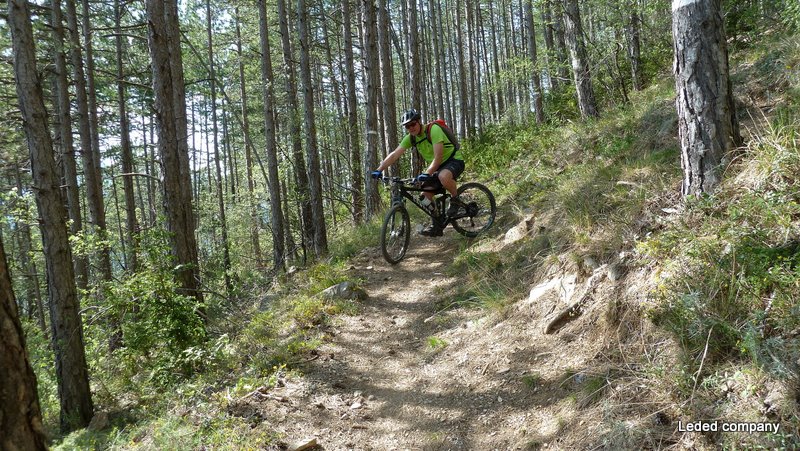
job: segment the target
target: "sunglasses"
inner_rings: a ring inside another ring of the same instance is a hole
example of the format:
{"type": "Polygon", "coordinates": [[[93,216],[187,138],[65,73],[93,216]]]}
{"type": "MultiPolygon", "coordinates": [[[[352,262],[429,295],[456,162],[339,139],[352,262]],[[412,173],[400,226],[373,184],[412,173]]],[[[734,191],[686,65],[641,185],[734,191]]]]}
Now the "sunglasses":
{"type": "Polygon", "coordinates": [[[410,129],[416,125],[417,124],[416,120],[405,125],[406,130],[407,129],[410,129]]]}

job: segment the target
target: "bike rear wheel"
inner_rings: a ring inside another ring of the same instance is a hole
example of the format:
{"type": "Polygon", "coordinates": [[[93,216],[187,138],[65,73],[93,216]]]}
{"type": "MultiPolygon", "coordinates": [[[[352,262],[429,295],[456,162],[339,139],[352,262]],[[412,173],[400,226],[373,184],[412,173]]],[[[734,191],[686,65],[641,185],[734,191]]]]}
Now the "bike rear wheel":
{"type": "Polygon", "coordinates": [[[401,261],[404,257],[410,242],[410,222],[409,215],[405,207],[401,203],[393,206],[387,214],[382,225],[381,236],[381,246],[384,258],[391,264],[395,264],[401,261]]]}
{"type": "Polygon", "coordinates": [[[466,205],[466,215],[458,218],[452,221],[453,227],[461,234],[468,237],[476,237],[490,228],[495,220],[497,207],[494,196],[487,187],[479,183],[472,182],[461,185],[458,190],[459,196],[459,200],[466,205]]]}

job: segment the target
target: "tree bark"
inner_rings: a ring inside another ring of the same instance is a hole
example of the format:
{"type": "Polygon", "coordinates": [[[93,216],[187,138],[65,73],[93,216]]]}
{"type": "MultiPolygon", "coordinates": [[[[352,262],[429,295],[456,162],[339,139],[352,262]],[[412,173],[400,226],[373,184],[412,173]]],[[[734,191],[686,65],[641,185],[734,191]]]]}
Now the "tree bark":
{"type": "Polygon", "coordinates": [[[721,170],[728,160],[726,154],[741,143],[730,81],[726,41],[719,1],[674,0],[672,4],[672,27],[675,57],[676,104],[681,145],[681,163],[683,171],[682,195],[687,196],[697,196],[713,192],[720,181],[721,170]]]}
{"type": "MultiPolygon", "coordinates": [[[[364,34],[363,38],[364,52],[364,64],[366,80],[366,114],[365,121],[366,141],[365,166],[369,171],[379,166],[377,157],[379,138],[379,127],[377,114],[379,81],[379,69],[376,33],[376,12],[373,0],[361,0],[364,34]]],[[[364,182],[366,186],[366,214],[368,219],[378,212],[380,201],[376,183],[365,177],[364,182]]]]}
{"type": "Polygon", "coordinates": [[[284,224],[284,215],[281,200],[281,190],[278,172],[278,166],[276,136],[274,118],[274,109],[275,101],[273,92],[274,80],[271,57],[265,0],[259,0],[260,38],[262,77],[264,104],[264,112],[266,147],[268,173],[269,177],[267,181],[270,197],[270,206],[273,249],[273,264],[275,268],[282,271],[285,267],[284,224]]]}
{"type": "Polygon", "coordinates": [[[344,45],[346,73],[348,119],[347,123],[349,149],[350,170],[351,174],[350,182],[353,206],[353,219],[356,224],[362,223],[363,219],[364,198],[363,194],[364,180],[362,175],[361,144],[357,104],[357,98],[355,78],[355,65],[353,51],[350,5],[350,0],[343,0],[342,5],[344,45]]]}
{"type": "MultiPolygon", "coordinates": [[[[398,132],[396,110],[395,87],[389,34],[391,25],[388,4],[379,1],[378,8],[378,24],[377,28],[380,58],[380,66],[383,114],[385,127],[384,129],[386,138],[384,144],[387,151],[393,151],[398,146],[398,132]]],[[[437,92],[438,110],[441,111],[441,79],[437,78],[437,89],[433,90],[437,92]]],[[[435,54],[438,54],[438,46],[435,46],[435,54]]]]}
{"type": "MultiPolygon", "coordinates": [[[[56,73],[56,104],[59,121],[58,127],[61,144],[61,158],[63,165],[63,174],[70,224],[70,234],[74,236],[79,235],[83,228],[83,224],[73,138],[72,133],[71,114],[66,59],[63,49],[65,38],[61,0],[52,0],[52,19],[54,62],[56,73]]],[[[89,264],[88,259],[84,256],[79,256],[75,258],[74,264],[77,288],[81,291],[85,291],[88,286],[89,264]]]]}
{"type": "Polygon", "coordinates": [[[298,17],[297,24],[300,47],[300,70],[304,104],[304,129],[306,137],[306,153],[313,228],[313,247],[316,258],[321,258],[328,253],[327,232],[324,213],[320,161],[316,125],[313,85],[311,74],[310,49],[308,15],[305,0],[297,0],[297,13],[298,17]]]}
{"type": "Polygon", "coordinates": [[[47,115],[44,105],[41,84],[37,74],[33,34],[27,2],[22,0],[8,0],[8,24],[12,34],[13,60],[16,88],[31,160],[33,188],[40,217],[40,226],[47,269],[51,319],[51,335],[55,356],[56,373],[61,404],[60,418],[62,431],[69,432],[87,425],[91,419],[93,411],[84,346],[78,299],[67,232],[63,219],[66,215],[63,207],[56,170],[53,147],[47,124],[47,115]]]}
{"type": "MultiPolygon", "coordinates": [[[[86,201],[93,230],[103,242],[106,238],[106,225],[103,192],[99,164],[99,137],[93,136],[97,135],[96,116],[91,114],[89,90],[87,86],[87,72],[84,67],[79,27],[78,27],[76,6],[74,0],[66,0],[66,17],[70,33],[71,57],[74,73],[74,81],[81,148],[81,158],[83,165],[83,174],[86,190],[86,201]]],[[[112,278],[110,255],[110,249],[104,245],[100,252],[99,268],[101,280],[108,283],[112,278]]],[[[88,46],[85,50],[89,51],[92,47],[88,46]]],[[[87,53],[87,61],[91,55],[87,53]]]]}
{"type": "Polygon", "coordinates": [[[528,50],[533,66],[533,70],[532,77],[534,93],[534,105],[536,121],[539,125],[544,122],[544,117],[542,97],[541,79],[538,66],[534,22],[533,15],[532,0],[525,0],[525,14],[527,21],[527,34],[528,50]]]}
{"type": "Polygon", "coordinates": [[[642,88],[642,76],[640,48],[640,20],[636,0],[632,0],[629,5],[630,11],[630,15],[627,27],[627,52],[631,67],[632,83],[634,91],[640,91],[642,88]]]}
{"type": "Polygon", "coordinates": [[[229,296],[233,289],[232,282],[230,277],[231,267],[231,263],[225,202],[225,193],[223,188],[222,159],[219,148],[217,105],[217,93],[215,63],[213,47],[212,28],[212,17],[210,0],[206,0],[206,13],[209,77],[211,100],[211,118],[212,122],[211,126],[213,135],[213,146],[216,181],[216,190],[222,242],[223,250],[223,276],[226,292],[229,296]]]}
{"type": "Polygon", "coordinates": [[[13,291],[2,241],[0,236],[0,450],[47,450],[46,439],[41,417],[36,378],[29,361],[23,330],[19,318],[18,310],[13,291]]]}
{"type": "MultiPolygon", "coordinates": [[[[185,93],[176,0],[146,0],[146,9],[148,24],[148,45],[152,61],[155,115],[159,138],[158,145],[163,167],[163,189],[164,207],[172,252],[176,267],[176,274],[182,293],[195,298],[198,302],[202,302],[202,293],[199,288],[200,281],[196,238],[194,232],[196,224],[192,207],[191,177],[189,166],[185,93]]],[[[199,313],[205,318],[204,310],[199,313]]]]}
{"type": "MultiPolygon", "coordinates": [[[[122,13],[121,0],[115,0],[114,8],[115,14],[115,46],[117,61],[117,85],[118,109],[120,124],[120,135],[122,170],[124,174],[130,174],[134,173],[133,156],[130,138],[130,125],[128,117],[126,100],[127,96],[125,82],[125,76],[122,63],[123,51],[121,24],[122,13]]],[[[138,240],[139,226],[136,215],[136,209],[134,193],[134,182],[133,175],[123,175],[123,188],[125,201],[126,221],[126,235],[128,252],[127,257],[128,261],[127,268],[130,273],[138,272],[138,240]]]]}
{"type": "Polygon", "coordinates": [[[595,117],[599,116],[591,80],[588,59],[583,39],[583,32],[578,4],[578,0],[564,0],[564,21],[566,41],[569,47],[572,61],[573,77],[577,94],[579,107],[582,118],[595,117]]]}
{"type": "Polygon", "coordinates": [[[242,48],[242,41],[240,27],[241,18],[238,5],[234,8],[236,43],[240,88],[242,119],[242,133],[245,137],[245,166],[247,182],[248,201],[248,205],[250,212],[250,233],[251,241],[256,262],[259,267],[263,267],[263,260],[259,235],[258,221],[254,190],[255,187],[253,173],[253,150],[250,144],[250,130],[248,114],[248,100],[244,67],[244,58],[242,48]]]}
{"type": "Polygon", "coordinates": [[[294,60],[290,40],[288,14],[284,0],[278,0],[277,5],[282,43],[286,91],[289,104],[288,125],[288,131],[292,144],[292,151],[296,184],[295,188],[297,199],[300,204],[301,220],[301,227],[304,247],[314,243],[313,217],[309,183],[303,151],[299,124],[300,120],[297,102],[297,89],[294,60]]]}

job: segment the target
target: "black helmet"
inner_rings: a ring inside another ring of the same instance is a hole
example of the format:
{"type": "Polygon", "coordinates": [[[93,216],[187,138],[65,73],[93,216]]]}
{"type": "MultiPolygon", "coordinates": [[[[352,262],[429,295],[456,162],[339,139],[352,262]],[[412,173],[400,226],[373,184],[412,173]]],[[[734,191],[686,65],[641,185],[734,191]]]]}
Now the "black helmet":
{"type": "Polygon", "coordinates": [[[420,121],[421,117],[420,113],[416,110],[412,108],[406,111],[403,115],[401,119],[401,124],[405,126],[406,125],[414,121],[420,121]]]}

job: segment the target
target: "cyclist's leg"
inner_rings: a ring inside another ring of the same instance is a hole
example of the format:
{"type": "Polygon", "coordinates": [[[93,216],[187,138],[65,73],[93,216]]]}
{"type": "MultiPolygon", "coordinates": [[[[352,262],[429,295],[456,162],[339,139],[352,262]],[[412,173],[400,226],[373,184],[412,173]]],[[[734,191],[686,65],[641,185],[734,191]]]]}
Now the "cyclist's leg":
{"type": "Polygon", "coordinates": [[[439,168],[438,174],[439,180],[445,189],[450,193],[451,197],[455,198],[458,196],[457,189],[456,180],[464,170],[465,165],[463,161],[452,158],[442,164],[439,168]]]}

